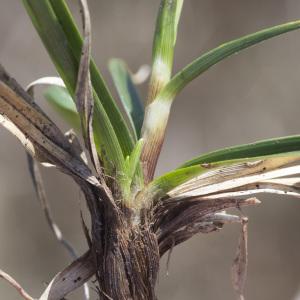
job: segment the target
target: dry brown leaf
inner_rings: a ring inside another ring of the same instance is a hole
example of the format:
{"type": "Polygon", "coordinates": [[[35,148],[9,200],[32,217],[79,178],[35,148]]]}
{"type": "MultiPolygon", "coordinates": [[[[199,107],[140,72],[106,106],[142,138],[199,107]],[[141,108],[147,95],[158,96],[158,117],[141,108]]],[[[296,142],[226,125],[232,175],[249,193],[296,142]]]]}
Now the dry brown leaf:
{"type": "Polygon", "coordinates": [[[90,155],[98,175],[102,174],[100,163],[97,152],[94,140],[93,127],[92,125],[93,119],[94,104],[93,93],[90,77],[90,70],[89,70],[91,54],[91,25],[90,16],[86,0],[80,0],[81,7],[82,11],[83,27],[84,43],[83,41],[82,53],[79,66],[75,96],[77,109],[79,113],[81,119],[82,131],[84,135],[85,144],[90,153],[90,155]]]}
{"type": "Polygon", "coordinates": [[[233,263],[231,271],[232,279],[233,286],[239,300],[244,300],[244,289],[247,275],[248,255],[248,227],[247,229],[248,219],[243,217],[241,233],[239,240],[236,256],[233,263]]]}
{"type": "Polygon", "coordinates": [[[41,162],[46,162],[57,166],[64,172],[70,174],[74,177],[79,177],[84,180],[95,186],[100,187],[98,180],[92,174],[90,170],[82,160],[76,153],[64,135],[57,127],[40,109],[33,101],[29,95],[18,85],[16,81],[11,78],[0,64],[0,107],[1,123],[19,139],[32,156],[33,154],[37,160],[41,162]]]}
{"type": "Polygon", "coordinates": [[[50,283],[42,295],[38,300],[59,300],[64,298],[67,294],[76,289],[82,285],[92,277],[95,273],[95,266],[90,252],[88,252],[76,260],[64,270],[56,275],[50,283]]]}
{"type": "Polygon", "coordinates": [[[293,166],[279,169],[279,168],[300,160],[300,156],[294,155],[287,155],[285,156],[280,156],[269,158],[252,163],[241,163],[223,167],[207,172],[196,177],[177,187],[169,192],[168,195],[172,197],[188,197],[203,196],[211,194],[224,192],[231,189],[253,183],[260,181],[291,175],[298,174],[300,173],[300,166],[293,166]]]}

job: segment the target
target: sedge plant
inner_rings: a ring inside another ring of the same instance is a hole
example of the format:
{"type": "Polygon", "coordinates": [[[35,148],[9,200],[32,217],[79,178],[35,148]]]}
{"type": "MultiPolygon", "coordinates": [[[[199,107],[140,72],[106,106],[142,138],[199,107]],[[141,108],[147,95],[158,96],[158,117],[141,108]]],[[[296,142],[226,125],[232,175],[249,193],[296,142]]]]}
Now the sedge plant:
{"type": "MultiPolygon", "coordinates": [[[[174,247],[198,233],[210,233],[221,229],[226,223],[237,223],[241,225],[241,236],[232,269],[233,285],[238,298],[242,300],[247,268],[247,217],[226,213],[227,209],[260,204],[253,195],[260,193],[274,193],[299,197],[300,149],[300,136],[296,135],[260,141],[249,144],[235,146],[202,154],[183,163],[167,173],[155,177],[155,171],[164,139],[169,116],[175,98],[188,84],[220,61],[253,45],[300,28],[299,20],[261,30],[225,43],[201,55],[177,73],[173,74],[174,51],[184,0],[162,0],[159,7],[154,35],[148,94],[142,99],[136,89],[137,78],[123,60],[114,58],[109,61],[109,68],[123,111],[117,104],[91,55],[91,23],[87,1],[79,1],[82,14],[82,33],[79,29],[65,0],[23,0],[23,4],[60,77],[43,77],[30,84],[25,90],[0,66],[0,123],[19,139],[27,151],[30,171],[37,195],[43,205],[49,225],[59,241],[71,252],[75,261],[55,276],[38,300],[58,300],[85,284],[91,277],[95,276],[99,298],[119,300],[132,299],[157,299],[155,292],[160,258],[174,247]],[[67,241],[63,238],[50,213],[39,170],[40,166],[53,167],[73,178],[84,195],[90,215],[90,229],[83,223],[83,230],[89,246],[89,250],[78,258],[67,241]],[[34,90],[37,85],[47,86],[44,96],[53,107],[68,123],[72,129],[64,135],[34,101],[34,90]]],[[[7,274],[0,270],[0,276],[16,287],[24,299],[33,299],[7,274]]]]}

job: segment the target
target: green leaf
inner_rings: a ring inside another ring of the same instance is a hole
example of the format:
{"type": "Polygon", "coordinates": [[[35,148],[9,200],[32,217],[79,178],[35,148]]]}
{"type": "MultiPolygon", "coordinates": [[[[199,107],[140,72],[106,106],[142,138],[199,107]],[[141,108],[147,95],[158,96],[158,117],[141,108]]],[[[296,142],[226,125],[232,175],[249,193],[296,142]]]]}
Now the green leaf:
{"type": "Polygon", "coordinates": [[[127,114],[129,120],[134,131],[136,138],[140,138],[141,130],[144,117],[144,110],[143,105],[140,99],[137,91],[134,85],[126,64],[123,60],[117,59],[111,59],[109,62],[109,69],[121,101],[127,114]]]}
{"type": "Polygon", "coordinates": [[[150,80],[149,91],[143,125],[143,138],[145,141],[142,156],[144,178],[146,183],[150,182],[153,178],[156,166],[164,139],[164,135],[169,113],[169,107],[154,100],[155,100],[158,93],[164,88],[171,78],[173,64],[174,50],[176,41],[178,24],[183,4],[183,0],[162,0],[161,2],[156,24],[152,54],[152,71],[150,80]]]}
{"type": "MultiPolygon", "coordinates": [[[[121,113],[108,89],[104,80],[93,59],[91,59],[90,70],[92,84],[111,122],[123,152],[124,157],[130,154],[134,145],[134,141],[129,129],[121,113]]],[[[81,53],[81,49],[83,41],[75,22],[65,0],[49,0],[60,24],[68,40],[71,50],[75,58],[79,61],[81,53]]]]}
{"type": "Polygon", "coordinates": [[[198,58],[175,75],[157,95],[155,99],[151,104],[147,106],[145,113],[145,118],[143,126],[143,137],[145,141],[142,157],[145,175],[147,173],[146,180],[152,179],[164,138],[170,110],[174,98],[190,81],[204,72],[212,66],[227,57],[253,45],[281,34],[300,28],[300,21],[295,21],[263,30],[226,43],[206,53],[198,58]]]}
{"type": "Polygon", "coordinates": [[[52,108],[61,115],[62,118],[73,128],[77,130],[80,130],[80,119],[76,109],[76,107],[72,98],[68,92],[66,88],[55,86],[51,86],[53,87],[49,87],[45,92],[44,95],[47,101],[52,108]]]}
{"type": "MultiPolygon", "coordinates": [[[[287,176],[296,175],[296,176],[300,174],[300,168],[299,164],[292,166],[286,166],[300,160],[299,152],[293,156],[289,155],[290,156],[271,157],[249,163],[249,162],[232,165],[210,172],[202,174],[168,192],[168,196],[175,198],[178,197],[182,198],[195,197],[207,197],[222,198],[222,194],[226,198],[226,194],[238,196],[240,195],[235,193],[240,190],[246,195],[248,185],[255,185],[255,189],[259,189],[259,185],[265,181],[263,180],[270,180],[287,176]]],[[[285,191],[278,186],[278,190],[285,191]]]]}
{"type": "Polygon", "coordinates": [[[142,187],[143,181],[140,163],[140,158],[142,150],[143,144],[143,139],[140,139],[136,144],[130,156],[127,156],[125,160],[125,170],[126,170],[124,178],[124,185],[123,183],[124,191],[124,196],[126,201],[131,201],[130,196],[133,192],[134,193],[142,187]],[[134,190],[132,192],[132,186],[133,182],[136,186],[133,187],[134,190]]]}
{"type": "Polygon", "coordinates": [[[176,41],[177,33],[177,29],[183,3],[183,0],[162,0],[160,6],[159,12],[157,18],[155,31],[153,43],[152,58],[152,70],[150,82],[150,86],[148,103],[152,102],[157,94],[165,85],[170,79],[173,65],[174,49],[176,41]]]}
{"type": "MultiPolygon", "coordinates": [[[[77,45],[73,40],[77,41],[76,34],[72,35],[72,31],[65,31],[68,24],[72,27],[67,18],[65,20],[65,26],[63,29],[49,1],[50,0],[22,0],[31,19],[60,75],[64,81],[67,88],[72,97],[74,96],[76,85],[78,69],[82,45],[82,40],[77,45]]],[[[133,146],[132,138],[128,136],[130,130],[124,125],[122,129],[117,125],[122,123],[120,118],[114,114],[114,110],[110,108],[114,105],[113,101],[104,101],[103,95],[99,94],[102,97],[101,102],[94,88],[93,95],[95,102],[95,108],[93,124],[95,136],[95,141],[98,152],[104,162],[108,173],[112,173],[115,168],[121,171],[124,169],[124,153],[130,153],[133,146]],[[107,110],[103,107],[105,103],[107,110]],[[111,106],[106,104],[109,102],[111,106]]],[[[64,13],[65,2],[64,1],[53,1],[64,13]]],[[[95,79],[95,71],[92,75],[95,79]]],[[[94,86],[98,89],[97,85],[94,86]]]]}
{"type": "Polygon", "coordinates": [[[207,70],[212,66],[226,58],[240,51],[263,41],[282,34],[300,28],[300,21],[295,21],[265,29],[261,31],[248,35],[242,37],[223,44],[216,48],[211,50],[199,57],[175,75],[157,96],[158,99],[162,99],[168,101],[172,101],[177,94],[190,82],[195,78],[207,70]]]}
{"type": "Polygon", "coordinates": [[[143,143],[143,139],[140,139],[136,144],[130,156],[127,156],[126,160],[127,164],[127,175],[129,178],[133,178],[135,175],[137,171],[139,163],[140,163],[140,157],[142,149],[143,143]]]}
{"type": "Polygon", "coordinates": [[[146,194],[150,195],[149,199],[150,198],[153,198],[155,194],[156,195],[162,196],[174,188],[206,171],[208,170],[206,168],[201,166],[202,165],[196,165],[190,167],[182,168],[168,172],[159,177],[155,178],[149,185],[146,189],[146,194]]]}
{"type": "Polygon", "coordinates": [[[200,164],[180,168],[167,173],[155,179],[147,186],[143,192],[143,198],[148,199],[164,196],[172,190],[176,190],[176,194],[179,194],[178,189],[182,194],[184,189],[195,189],[202,185],[208,185],[217,183],[221,181],[237,178],[253,174],[260,174],[263,172],[267,172],[296,161],[300,160],[300,151],[295,151],[291,152],[286,152],[275,154],[247,158],[233,159],[200,164]],[[190,184],[188,180],[193,180],[190,184]],[[197,180],[198,176],[200,179],[197,180]]]}
{"type": "Polygon", "coordinates": [[[33,0],[23,0],[23,3],[31,20],[47,50],[59,74],[60,74],[68,89],[70,91],[74,94],[78,68],[78,64],[72,54],[68,44],[66,42],[66,37],[56,17],[48,0],[35,1],[33,0]]]}
{"type": "Polygon", "coordinates": [[[225,148],[199,156],[185,163],[178,168],[159,177],[154,180],[149,188],[153,192],[154,190],[164,194],[168,192],[172,189],[201,174],[220,167],[263,159],[271,158],[274,156],[288,156],[293,157],[299,155],[300,147],[300,136],[289,136],[287,137],[270,139],[261,141],[254,143],[225,148]]]}
{"type": "Polygon", "coordinates": [[[285,152],[300,151],[300,135],[296,135],[294,136],[290,136],[278,138],[269,139],[260,141],[253,143],[229,147],[211,152],[202,155],[186,162],[179,167],[182,168],[200,164],[209,163],[220,161],[235,159],[248,158],[269,155],[284,153],[285,152]]]}

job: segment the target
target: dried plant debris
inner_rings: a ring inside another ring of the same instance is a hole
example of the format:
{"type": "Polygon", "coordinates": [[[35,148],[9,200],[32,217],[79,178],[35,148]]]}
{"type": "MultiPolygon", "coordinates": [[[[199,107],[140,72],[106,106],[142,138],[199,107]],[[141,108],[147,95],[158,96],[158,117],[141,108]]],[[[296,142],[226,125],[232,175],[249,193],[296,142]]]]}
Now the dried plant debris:
{"type": "Polygon", "coordinates": [[[243,219],[242,217],[242,224],[241,233],[237,250],[236,256],[233,263],[232,270],[232,278],[233,286],[237,294],[239,300],[244,300],[244,290],[246,279],[247,274],[248,256],[248,219],[244,217],[243,219]]]}

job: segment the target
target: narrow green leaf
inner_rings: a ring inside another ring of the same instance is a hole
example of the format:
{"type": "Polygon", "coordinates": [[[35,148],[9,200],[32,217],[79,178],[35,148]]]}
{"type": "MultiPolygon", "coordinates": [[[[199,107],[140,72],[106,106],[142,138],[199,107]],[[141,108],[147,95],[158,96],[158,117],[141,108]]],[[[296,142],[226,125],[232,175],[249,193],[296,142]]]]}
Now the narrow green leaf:
{"type": "Polygon", "coordinates": [[[300,28],[300,21],[295,21],[263,30],[226,43],[206,53],[198,58],[174,76],[157,95],[152,103],[146,107],[145,118],[143,126],[143,137],[145,141],[142,157],[144,168],[144,172],[146,181],[149,182],[153,177],[156,165],[161,149],[169,116],[169,114],[172,102],[176,95],[193,79],[201,74],[215,64],[227,57],[242,50],[265,40],[290,31],[300,28]]]}
{"type": "MultiPolygon", "coordinates": [[[[34,0],[22,0],[31,19],[58,71],[73,99],[75,92],[79,62],[82,44],[76,46],[68,44],[68,39],[59,22],[49,1],[45,0],[36,1],[34,0]],[[77,57],[73,54],[74,48],[79,52],[77,57]]],[[[112,172],[115,168],[123,172],[124,166],[124,158],[122,149],[113,126],[97,94],[94,89],[93,94],[95,102],[95,109],[93,122],[93,126],[95,133],[95,141],[98,152],[104,162],[108,172],[112,172]]],[[[123,130],[121,137],[123,139],[128,135],[123,130]]],[[[59,1],[54,3],[60,3],[59,1]]]]}
{"type": "Polygon", "coordinates": [[[125,201],[132,201],[131,196],[133,192],[134,195],[136,191],[141,189],[141,187],[143,183],[143,181],[140,163],[140,158],[142,150],[143,144],[143,139],[140,139],[136,144],[130,156],[127,156],[125,160],[125,170],[126,170],[124,178],[123,176],[124,183],[122,184],[124,191],[124,195],[125,201]],[[133,188],[132,190],[132,185],[136,185],[133,188]]]}
{"type": "Polygon", "coordinates": [[[55,86],[51,86],[53,87],[50,87],[45,91],[44,96],[49,104],[56,112],[60,114],[63,119],[73,128],[77,130],[80,130],[80,119],[76,109],[76,107],[72,98],[68,92],[66,88],[55,86]]]}
{"type": "Polygon", "coordinates": [[[168,101],[172,101],[177,94],[191,81],[198,76],[217,63],[230,56],[239,52],[240,51],[263,41],[282,34],[300,28],[300,21],[295,21],[265,29],[261,31],[248,35],[242,37],[223,44],[216,48],[204,54],[195,60],[175,75],[157,96],[158,99],[162,99],[168,101]]]}
{"type": "Polygon", "coordinates": [[[161,2],[156,24],[152,53],[152,71],[150,80],[149,91],[143,125],[143,138],[145,141],[142,155],[143,169],[145,182],[148,183],[153,179],[156,166],[163,142],[165,130],[169,114],[170,105],[165,105],[159,101],[154,101],[156,97],[169,81],[171,77],[173,64],[174,50],[176,41],[178,24],[183,4],[183,0],[162,0],[161,2]]]}
{"type": "Polygon", "coordinates": [[[177,0],[177,3],[175,15],[175,22],[174,26],[175,30],[174,36],[175,34],[174,41],[174,45],[175,45],[177,38],[178,26],[180,18],[183,5],[184,0],[177,0]]]}
{"type": "Polygon", "coordinates": [[[153,180],[145,189],[143,193],[147,199],[157,196],[162,196],[184,184],[190,180],[196,178],[201,175],[208,174],[205,178],[207,184],[217,183],[219,181],[225,180],[226,176],[230,179],[243,176],[248,175],[254,172],[268,171],[300,159],[300,151],[294,151],[292,152],[286,152],[275,154],[256,156],[256,157],[232,159],[192,165],[180,168],[169,172],[153,180]],[[240,166],[238,170],[235,166],[240,166]]]}
{"type": "Polygon", "coordinates": [[[78,69],[78,64],[71,53],[71,49],[66,43],[66,37],[54,13],[48,0],[42,0],[38,1],[30,0],[23,0],[23,3],[30,17],[32,22],[45,46],[58,72],[61,76],[69,91],[73,91],[74,94],[78,69]]]}
{"type": "Polygon", "coordinates": [[[157,18],[155,31],[153,43],[152,66],[152,71],[150,81],[150,85],[148,103],[151,103],[155,98],[155,97],[170,79],[173,65],[174,48],[176,43],[177,29],[183,3],[183,0],[162,0],[160,6],[159,12],[157,18]]]}
{"type": "Polygon", "coordinates": [[[300,135],[296,135],[294,136],[290,136],[278,138],[269,139],[260,141],[253,143],[229,147],[215,151],[207,153],[186,162],[179,167],[182,168],[205,163],[210,163],[227,160],[236,159],[256,157],[260,156],[277,154],[285,152],[300,151],[300,135]]]}
{"type": "MultiPolygon", "coordinates": [[[[130,154],[134,145],[134,141],[129,129],[121,113],[107,87],[106,84],[93,59],[91,59],[90,69],[91,75],[91,79],[93,87],[110,120],[115,132],[122,149],[124,157],[130,154]]],[[[77,26],[67,5],[65,0],[49,0],[52,6],[54,12],[61,27],[64,32],[72,52],[78,63],[80,58],[82,45],[83,41],[77,26]]],[[[96,98],[95,103],[97,107],[96,98]]],[[[97,118],[96,114],[95,118],[97,118]]]]}
{"type": "Polygon", "coordinates": [[[134,85],[132,80],[131,75],[126,64],[123,60],[117,59],[111,59],[109,62],[109,69],[119,96],[135,134],[135,138],[140,138],[142,124],[144,117],[144,110],[143,105],[140,99],[137,91],[134,85]]]}
{"type": "MultiPolygon", "coordinates": [[[[294,176],[300,174],[300,168],[299,164],[292,166],[286,166],[286,165],[300,160],[299,154],[295,158],[283,157],[268,158],[266,159],[251,163],[241,164],[225,167],[219,170],[219,173],[213,174],[203,174],[175,188],[167,194],[171,197],[201,197],[222,195],[229,194],[230,196],[230,192],[240,188],[246,188],[247,185],[254,184],[259,184],[262,180],[274,179],[286,176],[294,176]]],[[[241,196],[240,194],[235,196],[241,196]]]]}
{"type": "Polygon", "coordinates": [[[140,163],[140,157],[142,149],[143,143],[143,139],[140,139],[136,144],[130,156],[128,156],[128,167],[127,171],[128,177],[133,178],[135,175],[137,171],[139,163],[140,163]]]}
{"type": "Polygon", "coordinates": [[[155,178],[149,185],[146,189],[146,194],[150,196],[148,197],[153,199],[154,195],[164,196],[168,192],[174,188],[208,170],[200,165],[196,165],[190,167],[182,168],[168,172],[159,177],[155,178]]]}

